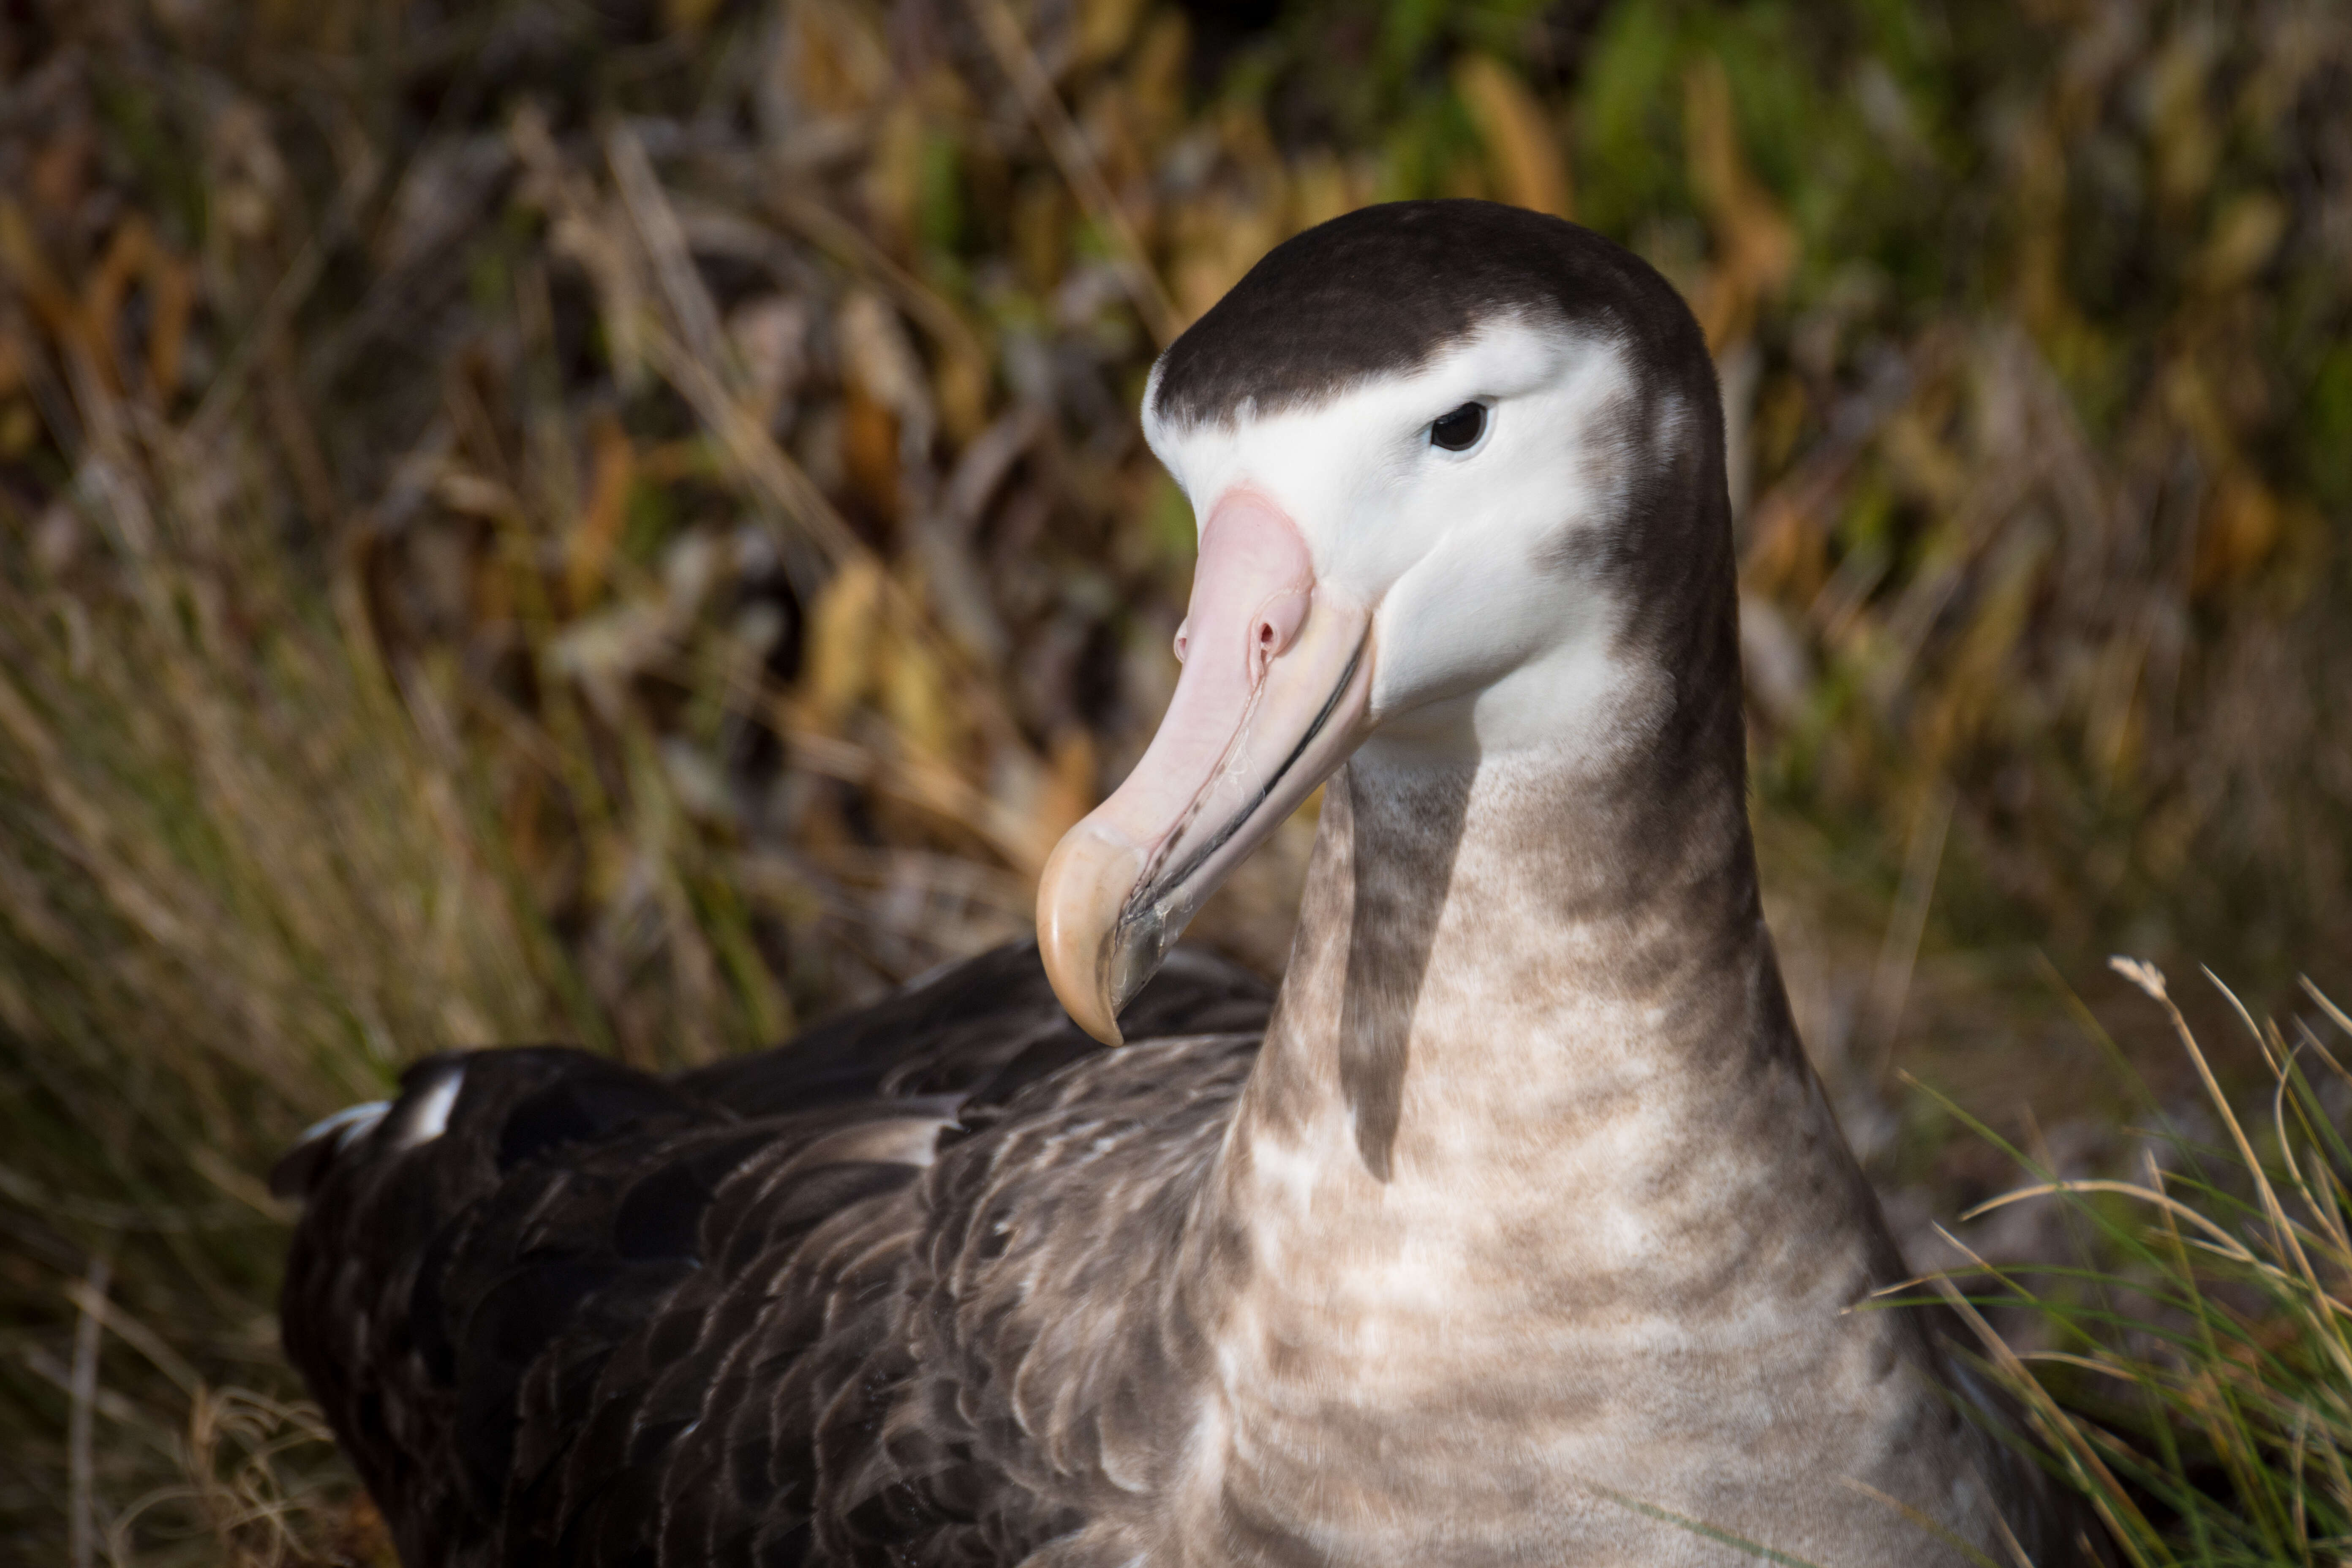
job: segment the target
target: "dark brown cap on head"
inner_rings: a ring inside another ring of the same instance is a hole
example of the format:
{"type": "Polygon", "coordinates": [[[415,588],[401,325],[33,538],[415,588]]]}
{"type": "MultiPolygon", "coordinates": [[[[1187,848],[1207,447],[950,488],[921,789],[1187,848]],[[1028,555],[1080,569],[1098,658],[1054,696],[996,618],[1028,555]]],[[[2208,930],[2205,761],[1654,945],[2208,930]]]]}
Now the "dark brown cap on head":
{"type": "Polygon", "coordinates": [[[1641,258],[1593,232],[1555,217],[1483,200],[1405,201],[1362,208],[1312,228],[1276,247],[1165,352],[1154,377],[1151,411],[1161,421],[1185,426],[1230,417],[1247,403],[1260,415],[1321,401],[1372,376],[1409,373],[1499,315],[1517,315],[1616,335],[1677,391],[1712,394],[1712,371],[1697,325],[1672,287],[1641,258]]]}

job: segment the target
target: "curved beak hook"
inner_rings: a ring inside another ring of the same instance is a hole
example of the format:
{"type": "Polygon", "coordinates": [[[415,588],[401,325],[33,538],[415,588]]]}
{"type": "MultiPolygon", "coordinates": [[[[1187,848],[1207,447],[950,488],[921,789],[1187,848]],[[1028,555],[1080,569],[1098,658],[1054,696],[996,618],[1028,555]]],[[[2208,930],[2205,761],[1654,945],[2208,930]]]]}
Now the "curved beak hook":
{"type": "Polygon", "coordinates": [[[1201,904],[1241,860],[1348,757],[1365,733],[1371,671],[1371,611],[1316,581],[1307,547],[1289,518],[1262,497],[1244,489],[1222,499],[1204,524],[1187,620],[1178,644],[1185,668],[1155,738],[1126,782],[1057,845],[1041,878],[1036,919],[1048,978],[1071,1016],[1098,1040],[1120,1043],[1117,1015],[1152,975],[1201,904]]]}

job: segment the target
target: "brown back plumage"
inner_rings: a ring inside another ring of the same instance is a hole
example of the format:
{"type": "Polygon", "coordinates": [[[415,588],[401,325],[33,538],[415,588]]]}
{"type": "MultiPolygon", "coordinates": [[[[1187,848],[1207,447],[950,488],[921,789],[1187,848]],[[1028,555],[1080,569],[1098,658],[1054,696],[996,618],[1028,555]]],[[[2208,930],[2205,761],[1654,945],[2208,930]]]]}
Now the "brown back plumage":
{"type": "Polygon", "coordinates": [[[1221,1134],[1265,1016],[1266,987],[1233,966],[1187,953],[1136,1003],[1140,1047],[1111,1056],[1068,1025],[1027,947],[988,953],[780,1050],[661,1082],[575,1050],[515,1049],[436,1058],[412,1069],[391,1112],[338,1149],[339,1131],[288,1157],[307,1197],[282,1304],[287,1344],[414,1565],[1011,1563],[1081,1521],[1160,1374],[1189,1351],[1166,1342],[1159,1248],[1221,1134]],[[455,1082],[443,1131],[420,1142],[410,1121],[455,1082]]]}

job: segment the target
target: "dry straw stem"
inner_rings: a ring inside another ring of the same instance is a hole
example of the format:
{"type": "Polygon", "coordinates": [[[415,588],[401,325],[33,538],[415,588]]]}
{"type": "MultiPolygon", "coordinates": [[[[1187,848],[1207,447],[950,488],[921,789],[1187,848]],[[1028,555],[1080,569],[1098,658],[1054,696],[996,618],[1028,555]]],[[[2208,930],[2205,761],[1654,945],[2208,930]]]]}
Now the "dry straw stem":
{"type": "MultiPolygon", "coordinates": [[[[2060,1407],[1950,1282],[1938,1276],[1937,1288],[1976,1327],[1998,1369],[2024,1401],[2042,1439],[2063,1456],[2135,1563],[2312,1560],[2332,1532],[2352,1528],[2345,1451],[2352,1443],[2352,1359],[2347,1341],[2352,1257],[2346,1224],[2345,1146],[2282,1038],[2239,1008],[2278,1081],[2273,1097],[2273,1177],[2153,963],[2116,959],[2115,968],[2162,1007],[2231,1142],[2223,1174],[2248,1189],[2251,1204],[2231,1196],[2188,1150],[2196,1175],[2168,1177],[2149,1152],[2145,1181],[2042,1181],[1979,1206],[1970,1217],[2032,1198],[2121,1196],[2147,1210],[2157,1221],[2147,1238],[2123,1249],[2137,1265],[2083,1278],[2110,1291],[2150,1292],[2157,1314],[2143,1323],[2106,1304],[2083,1308],[2033,1294],[1963,1247],[1979,1272],[1991,1275],[2088,1347],[2034,1352],[2034,1364],[2079,1370],[2151,1402],[2127,1436],[2060,1407]],[[2192,1439],[2228,1479],[2220,1498],[2188,1468],[2192,1439]],[[2330,1486],[2324,1519],[2312,1487],[2315,1465],[2330,1486]],[[2159,1525],[2140,1504],[2153,1496],[2178,1521],[2159,1525]]],[[[2306,1026],[2306,1051],[2342,1078],[2333,1058],[2306,1026]]]]}
{"type": "Polygon", "coordinates": [[[1558,133],[1539,102],[1511,68],[1486,53],[1465,55],[1454,67],[1454,86],[1477,124],[1479,133],[1497,168],[1500,198],[1517,205],[1562,217],[1573,217],[1572,174],[1558,133]]]}
{"type": "Polygon", "coordinates": [[[1916,813],[1902,877],[1872,975],[1857,1043],[1875,1056],[1877,1079],[1884,1083],[1892,1068],[1900,1036],[1902,1020],[1927,924],[1956,801],[1955,791],[1937,779],[1916,813]]]}
{"type": "MultiPolygon", "coordinates": [[[[1850,1476],[1840,1479],[1843,1485],[1896,1511],[1923,1532],[1960,1552],[1981,1568],[2000,1568],[2004,1566],[1964,1541],[1938,1521],[1912,1505],[1850,1476]]],[[[1993,1519],[2000,1532],[2001,1542],[2010,1559],[2009,1568],[2035,1568],[2006,1521],[1996,1512],[1993,1519]]]]}
{"type": "MultiPolygon", "coordinates": [[[[2188,1024],[2169,997],[2162,973],[2152,963],[2118,957],[2111,960],[2112,967],[2142,988],[2163,1007],[2215,1110],[2229,1131],[2242,1166],[2252,1180],[2271,1226],[2274,1245],[2291,1258],[2303,1284],[2309,1289],[2312,1300],[2336,1308],[2305,1252],[2295,1224],[2289,1219],[2271,1181],[2188,1024]]],[[[2267,1056],[2269,1047],[2263,1031],[2233,993],[2207,969],[2206,977],[2223,994],[2267,1056]]],[[[2326,1336],[2349,1387],[2352,1384],[2352,1351],[2333,1332],[2326,1336]]],[[[2282,1271],[2265,1265],[2265,1272],[2277,1276],[2282,1271]]],[[[2314,1198],[2307,1189],[2302,1194],[2308,1203],[2314,1198]]]]}
{"type": "MultiPolygon", "coordinates": [[[[2155,1533],[2143,1513],[2072,1415],[2051,1396],[2020,1357],[1992,1328],[1948,1276],[1937,1275],[1930,1280],[1943,1299],[1973,1331],[2009,1386],[2024,1399],[2029,1423],[2048,1450],[2055,1456],[2076,1489],[2089,1498],[2112,1539],[2127,1542],[2155,1533]]],[[[1982,1261],[1969,1255],[1972,1263],[1982,1268],[1982,1261]]]]}

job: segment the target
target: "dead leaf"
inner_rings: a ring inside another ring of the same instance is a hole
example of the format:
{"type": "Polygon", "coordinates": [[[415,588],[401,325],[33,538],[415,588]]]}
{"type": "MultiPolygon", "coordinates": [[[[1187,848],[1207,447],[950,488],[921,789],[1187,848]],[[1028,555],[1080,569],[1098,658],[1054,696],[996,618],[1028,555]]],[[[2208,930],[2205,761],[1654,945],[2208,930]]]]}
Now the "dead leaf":
{"type": "Polygon", "coordinates": [[[886,250],[904,261],[912,247],[918,208],[921,195],[928,131],[919,103],[911,95],[899,97],[882,113],[870,157],[861,179],[866,208],[886,250]]]}
{"type": "Polygon", "coordinates": [[[1066,731],[1055,742],[1034,799],[1032,837],[1037,846],[1036,861],[1041,867],[1063,837],[1097,803],[1098,753],[1092,736],[1081,728],[1066,731]]]}
{"type": "Polygon", "coordinates": [[[575,615],[593,602],[604,580],[606,567],[626,521],[627,503],[636,468],[635,449],[626,432],[610,414],[601,414],[591,423],[592,472],[589,499],[565,545],[565,599],[575,615]]]}
{"type": "Polygon", "coordinates": [[[796,694],[796,722],[823,735],[836,732],[845,715],[866,694],[872,681],[884,585],[881,567],[868,556],[848,561],[830,580],[814,605],[807,634],[804,670],[796,694]]]}
{"type": "Polygon", "coordinates": [[[772,425],[782,405],[798,393],[808,365],[807,346],[813,315],[807,300],[780,294],[760,296],[733,309],[724,324],[727,338],[740,363],[759,416],[772,425]]]}
{"type": "Polygon", "coordinates": [[[2219,293],[2245,284],[2270,261],[2287,228],[2288,214],[2284,205],[2272,194],[2257,192],[2233,198],[2217,216],[2200,262],[2200,272],[2205,287],[2219,293]]]}
{"type": "Polygon", "coordinates": [[[926,641],[908,637],[887,634],[882,642],[880,706],[901,741],[919,754],[944,761],[960,752],[962,729],[950,698],[945,676],[926,641]]]}
{"type": "Polygon", "coordinates": [[[2226,474],[2213,489],[2201,521],[2191,588],[2201,595],[2258,566],[2269,557],[2281,537],[2281,508],[2276,497],[2257,477],[2242,469],[2226,474]]]}
{"type": "Polygon", "coordinates": [[[1494,170],[1497,195],[1512,205],[1564,217],[1572,216],[1570,175],[1556,132],[1539,102],[1509,68],[1489,55],[1473,53],[1456,63],[1454,87],[1476,126],[1494,170]]]}
{"type": "Polygon", "coordinates": [[[1108,60],[1128,44],[1143,8],[1141,0],[1079,0],[1076,45],[1073,63],[1078,69],[1091,68],[1108,60]]]}
{"type": "Polygon", "coordinates": [[[833,0],[806,0],[783,8],[785,37],[776,58],[783,85],[803,112],[824,118],[851,118],[861,114],[887,90],[891,74],[887,50],[864,19],[833,0]]]}
{"type": "Polygon", "coordinates": [[[1793,271],[1799,247],[1795,231],[1749,171],[1738,140],[1728,78],[1719,59],[1708,57],[1693,63],[1685,79],[1685,139],[1692,189],[1709,223],[1717,248],[1707,283],[1694,301],[1711,350],[1717,352],[1751,333],[1759,302],[1780,294],[1793,271]]]}
{"type": "Polygon", "coordinates": [[[899,425],[894,412],[855,382],[847,389],[842,410],[842,456],[845,472],[852,490],[876,516],[890,521],[899,516],[899,425]]]}
{"type": "Polygon", "coordinates": [[[835,324],[843,373],[850,386],[893,414],[918,449],[927,447],[935,419],[922,363],[898,313],[877,293],[861,289],[851,292],[840,304],[835,324]]]}

